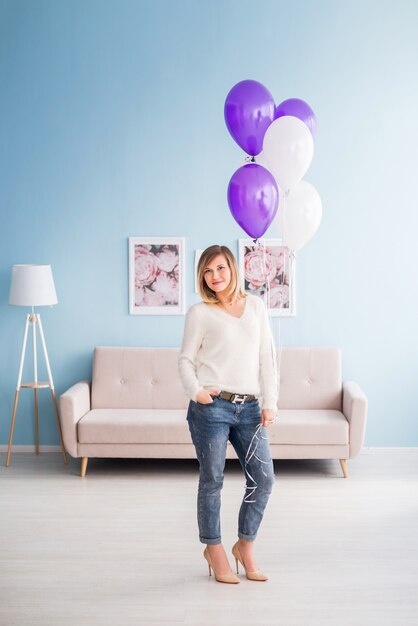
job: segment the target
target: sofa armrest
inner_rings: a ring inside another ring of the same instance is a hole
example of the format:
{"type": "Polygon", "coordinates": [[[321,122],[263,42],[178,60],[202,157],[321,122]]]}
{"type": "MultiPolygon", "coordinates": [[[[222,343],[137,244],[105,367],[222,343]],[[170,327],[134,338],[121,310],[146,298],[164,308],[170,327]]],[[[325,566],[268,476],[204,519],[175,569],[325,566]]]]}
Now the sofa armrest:
{"type": "Polygon", "coordinates": [[[367,397],[358,384],[352,381],[348,381],[343,384],[342,390],[343,394],[342,403],[343,413],[349,423],[350,459],[356,456],[360,451],[364,442],[367,413],[368,403],[367,397]]]}
{"type": "Polygon", "coordinates": [[[89,411],[91,406],[90,395],[90,381],[85,380],[77,383],[70,388],[60,396],[59,400],[60,404],[61,422],[62,431],[65,448],[72,457],[78,457],[77,442],[78,444],[77,433],[77,425],[80,419],[89,411]]]}

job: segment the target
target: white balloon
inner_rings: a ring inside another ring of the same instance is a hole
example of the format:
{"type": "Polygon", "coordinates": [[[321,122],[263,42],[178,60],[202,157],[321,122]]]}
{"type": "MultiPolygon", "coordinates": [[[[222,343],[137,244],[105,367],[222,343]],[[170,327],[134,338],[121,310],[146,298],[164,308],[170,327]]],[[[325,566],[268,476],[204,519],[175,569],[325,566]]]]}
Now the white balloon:
{"type": "Polygon", "coordinates": [[[319,194],[313,185],[305,181],[301,181],[291,190],[287,196],[281,198],[282,202],[276,218],[278,227],[282,234],[283,243],[291,250],[296,251],[303,247],[313,236],[319,227],[322,217],[322,203],[319,194]]]}
{"type": "Polygon", "coordinates": [[[285,203],[286,201],[285,192],[279,188],[279,204],[275,219],[273,221],[274,225],[276,226],[280,236],[283,240],[283,245],[287,245],[284,240],[284,223],[285,203]]]}
{"type": "Polygon", "coordinates": [[[264,137],[262,159],[275,178],[278,185],[285,190],[290,190],[301,180],[312,162],[314,147],[312,135],[307,126],[298,118],[291,116],[283,116],[273,121],[268,128],[264,137]]]}

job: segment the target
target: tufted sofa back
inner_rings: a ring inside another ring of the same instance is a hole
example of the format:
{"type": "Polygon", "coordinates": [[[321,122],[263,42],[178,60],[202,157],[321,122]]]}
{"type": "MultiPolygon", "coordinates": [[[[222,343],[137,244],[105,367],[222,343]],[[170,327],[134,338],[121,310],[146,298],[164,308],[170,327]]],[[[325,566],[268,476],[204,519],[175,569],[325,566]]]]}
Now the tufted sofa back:
{"type": "MultiPolygon", "coordinates": [[[[141,408],[174,409],[187,408],[189,400],[185,394],[179,378],[177,365],[179,353],[179,348],[96,347],[94,354],[92,384],[92,409],[103,408],[141,408]]],[[[329,347],[285,347],[281,349],[280,366],[279,409],[332,409],[341,410],[342,394],[341,369],[341,352],[339,348],[329,347]]]]}
{"type": "Polygon", "coordinates": [[[280,381],[278,409],[327,409],[342,410],[341,349],[334,347],[285,347],[281,349],[280,362],[280,381]]]}
{"type": "Polygon", "coordinates": [[[147,348],[125,347],[96,347],[94,353],[92,383],[92,409],[103,408],[141,408],[174,409],[187,408],[189,401],[184,392],[179,378],[177,364],[179,348],[147,348]]]}

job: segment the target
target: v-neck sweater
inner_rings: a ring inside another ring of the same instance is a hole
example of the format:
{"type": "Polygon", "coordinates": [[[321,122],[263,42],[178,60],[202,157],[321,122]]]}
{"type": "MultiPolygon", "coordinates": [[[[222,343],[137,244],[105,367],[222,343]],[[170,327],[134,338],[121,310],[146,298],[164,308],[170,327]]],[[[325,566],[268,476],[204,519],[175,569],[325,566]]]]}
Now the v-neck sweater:
{"type": "Polygon", "coordinates": [[[188,397],[195,401],[198,393],[204,389],[212,391],[226,391],[243,394],[252,394],[261,400],[262,408],[277,409],[277,391],[278,387],[276,353],[265,303],[257,296],[247,293],[244,311],[240,317],[233,316],[217,306],[201,302],[192,305],[187,312],[181,349],[178,361],[178,371],[184,389],[188,397]]]}

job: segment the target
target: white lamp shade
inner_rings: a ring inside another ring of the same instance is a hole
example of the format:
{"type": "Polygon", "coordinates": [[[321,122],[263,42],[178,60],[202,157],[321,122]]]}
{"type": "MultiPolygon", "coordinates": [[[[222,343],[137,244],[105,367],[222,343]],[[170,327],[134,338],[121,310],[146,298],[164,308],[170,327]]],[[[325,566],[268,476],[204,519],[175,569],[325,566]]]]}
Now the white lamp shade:
{"type": "Polygon", "coordinates": [[[53,305],[58,303],[52,272],[50,265],[14,265],[12,269],[12,275],[9,299],[9,304],[21,306],[38,306],[53,305]]]}

